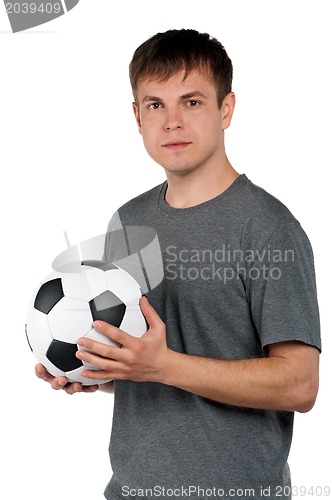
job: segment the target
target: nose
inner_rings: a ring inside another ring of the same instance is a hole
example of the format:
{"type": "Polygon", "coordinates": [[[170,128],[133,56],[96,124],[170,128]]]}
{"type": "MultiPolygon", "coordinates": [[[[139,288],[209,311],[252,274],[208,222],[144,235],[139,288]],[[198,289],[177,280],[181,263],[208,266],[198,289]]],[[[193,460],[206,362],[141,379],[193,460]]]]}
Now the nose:
{"type": "Polygon", "coordinates": [[[169,109],[166,114],[165,119],[164,125],[164,129],[168,131],[179,129],[183,128],[183,122],[180,111],[178,110],[171,110],[169,109]]]}

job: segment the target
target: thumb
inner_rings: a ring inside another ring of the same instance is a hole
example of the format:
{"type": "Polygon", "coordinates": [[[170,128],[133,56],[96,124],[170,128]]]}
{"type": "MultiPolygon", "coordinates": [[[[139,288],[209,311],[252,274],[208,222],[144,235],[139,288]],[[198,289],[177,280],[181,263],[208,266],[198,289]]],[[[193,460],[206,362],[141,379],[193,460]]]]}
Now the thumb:
{"type": "Polygon", "coordinates": [[[164,324],[160,317],[155,310],[151,305],[145,295],[140,300],[139,304],[142,312],[148,324],[151,328],[163,325],[164,327],[164,324]]]}

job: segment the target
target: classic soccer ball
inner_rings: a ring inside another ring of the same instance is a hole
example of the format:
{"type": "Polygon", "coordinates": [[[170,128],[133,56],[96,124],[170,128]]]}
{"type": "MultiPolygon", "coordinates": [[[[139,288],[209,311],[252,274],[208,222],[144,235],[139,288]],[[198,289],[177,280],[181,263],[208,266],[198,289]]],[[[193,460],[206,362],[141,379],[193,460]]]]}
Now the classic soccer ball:
{"type": "Polygon", "coordinates": [[[92,328],[92,322],[99,319],[116,326],[134,336],[140,337],[147,331],[147,324],[139,306],[139,300],[142,295],[141,287],[132,276],[118,266],[97,261],[87,261],[82,263],[81,272],[54,272],[45,278],[34,293],[28,308],[26,326],[26,335],[31,350],[39,362],[54,376],[66,376],[70,382],[80,382],[84,385],[102,384],[109,381],[84,378],[81,374],[84,367],[97,370],[94,366],[80,360],[75,355],[77,349],[85,349],[76,343],[78,338],[84,336],[112,346],[119,346],[92,328]]]}

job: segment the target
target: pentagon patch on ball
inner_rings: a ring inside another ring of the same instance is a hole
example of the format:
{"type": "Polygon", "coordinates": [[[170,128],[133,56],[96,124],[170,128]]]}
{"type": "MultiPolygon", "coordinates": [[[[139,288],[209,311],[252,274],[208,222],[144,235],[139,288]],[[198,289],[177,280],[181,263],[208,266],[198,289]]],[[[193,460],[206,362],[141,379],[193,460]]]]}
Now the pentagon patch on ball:
{"type": "Polygon", "coordinates": [[[138,337],[142,336],[147,330],[147,325],[139,305],[139,301],[142,295],[142,291],[139,285],[131,275],[116,265],[109,264],[99,261],[82,261],[82,272],[53,272],[42,281],[33,295],[27,312],[26,329],[26,335],[30,348],[38,361],[54,376],[66,376],[70,382],[80,382],[84,385],[89,385],[105,383],[109,381],[84,378],[81,373],[85,367],[97,370],[97,368],[78,359],[75,355],[78,349],[85,349],[76,343],[78,338],[84,336],[112,346],[120,347],[106,337],[95,330],[92,326],[93,320],[102,320],[114,325],[132,335],[138,337]]]}

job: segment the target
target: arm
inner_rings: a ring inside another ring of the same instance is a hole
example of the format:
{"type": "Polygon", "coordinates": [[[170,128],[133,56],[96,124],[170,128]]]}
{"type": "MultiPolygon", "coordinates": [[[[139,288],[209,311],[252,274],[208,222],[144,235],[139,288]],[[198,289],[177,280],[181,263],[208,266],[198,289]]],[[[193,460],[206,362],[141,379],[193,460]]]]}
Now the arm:
{"type": "MultiPolygon", "coordinates": [[[[166,326],[144,296],[139,303],[150,327],[142,338],[136,338],[115,327],[103,322],[95,322],[94,327],[108,337],[122,344],[122,348],[113,347],[88,339],[79,339],[78,343],[97,354],[81,350],[77,352],[77,356],[99,367],[104,372],[98,372],[98,378],[127,379],[138,381],[152,381],[174,386],[221,403],[252,408],[296,411],[305,412],[310,410],[315,401],[318,385],[318,370],[319,350],[300,342],[284,342],[268,346],[268,358],[261,358],[238,360],[224,360],[207,358],[178,353],[169,349],[166,343],[166,326]]],[[[84,370],[84,375],[93,378],[97,376],[93,371],[84,370]]]]}
{"type": "Polygon", "coordinates": [[[110,381],[110,382],[104,384],[100,384],[99,386],[99,390],[102,392],[112,394],[114,393],[114,381],[110,381]]]}
{"type": "Polygon", "coordinates": [[[299,342],[284,342],[269,346],[267,358],[262,358],[238,360],[220,360],[203,358],[175,353],[171,354],[163,376],[166,383],[222,403],[233,405],[253,408],[307,412],[313,407],[316,397],[318,388],[318,373],[319,351],[315,348],[299,342]]]}

